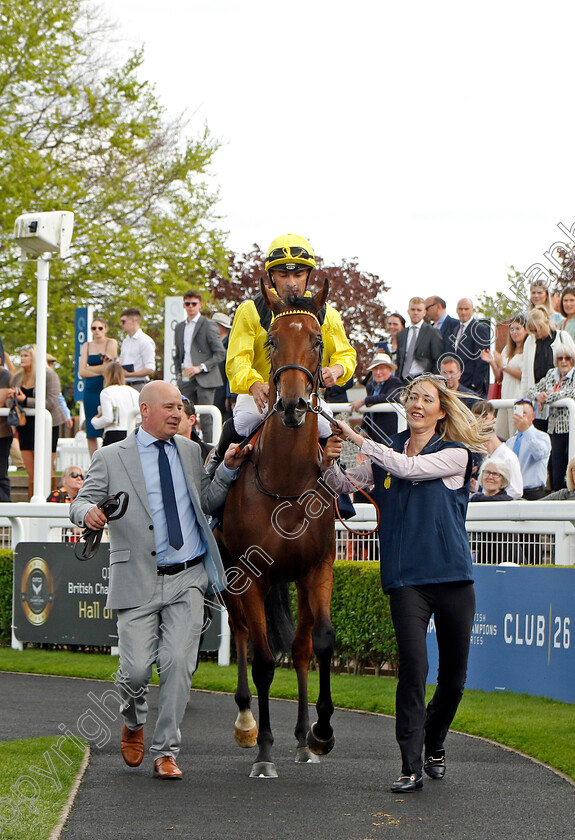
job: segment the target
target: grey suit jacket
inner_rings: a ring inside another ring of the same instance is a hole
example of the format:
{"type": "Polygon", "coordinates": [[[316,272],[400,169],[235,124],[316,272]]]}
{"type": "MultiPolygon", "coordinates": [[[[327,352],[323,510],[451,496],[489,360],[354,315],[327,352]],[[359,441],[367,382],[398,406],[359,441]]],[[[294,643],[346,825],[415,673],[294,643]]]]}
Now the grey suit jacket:
{"type": "MultiPolygon", "coordinates": [[[[107,606],[113,609],[123,609],[143,605],[152,598],[157,580],[157,567],[153,525],[135,431],[125,440],[97,450],[93,457],[83,487],[70,505],[70,518],[76,525],[83,526],[86,513],[107,496],[123,490],[129,494],[129,502],[125,515],[120,519],[109,523],[110,545],[110,581],[107,606]]],[[[204,563],[212,590],[221,590],[224,584],[224,572],[217,546],[204,514],[216,509],[223,504],[230,484],[233,480],[220,465],[212,481],[204,470],[199,445],[177,434],[174,439],[182,462],[192,504],[208,550],[204,563]]]]}
{"type": "MultiPolygon", "coordinates": [[[[219,363],[225,360],[226,352],[219,335],[218,325],[201,315],[195,327],[191,347],[191,357],[194,365],[205,365],[208,371],[196,375],[193,380],[203,388],[220,387],[223,383],[219,363]]],[[[174,356],[175,370],[177,378],[181,377],[185,351],[184,344],[184,332],[187,321],[182,321],[176,325],[174,334],[175,346],[174,356]]]]}

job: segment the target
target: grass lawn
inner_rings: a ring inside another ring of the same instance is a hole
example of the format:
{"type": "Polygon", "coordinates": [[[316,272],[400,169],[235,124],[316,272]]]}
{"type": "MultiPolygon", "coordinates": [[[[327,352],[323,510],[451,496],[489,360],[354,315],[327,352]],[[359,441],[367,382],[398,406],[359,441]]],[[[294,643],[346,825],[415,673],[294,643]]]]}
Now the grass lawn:
{"type": "Polygon", "coordinates": [[[0,834],[3,840],[47,840],[58,820],[84,756],[80,750],[68,747],[65,751],[71,764],[66,764],[63,759],[51,750],[56,741],[55,736],[43,738],[0,742],[0,788],[2,799],[0,805],[1,829],[0,834]]]}
{"type": "MultiPolygon", "coordinates": [[[[465,694],[452,727],[459,731],[488,738],[518,750],[539,760],[575,779],[575,714],[573,705],[543,698],[508,693],[488,693],[469,689],[465,694]]],[[[117,658],[103,655],[36,650],[14,651],[8,648],[0,648],[0,670],[16,671],[91,678],[108,679],[117,666],[117,658]]],[[[339,674],[332,677],[332,691],[334,704],[340,707],[394,715],[396,679],[389,677],[357,676],[339,674]]],[[[236,666],[223,668],[211,663],[200,663],[193,682],[193,688],[233,692],[236,686],[236,666]]],[[[286,669],[277,669],[270,695],[277,698],[296,699],[297,690],[295,671],[286,669]]],[[[310,699],[315,700],[318,688],[318,673],[310,672],[310,699]]]]}

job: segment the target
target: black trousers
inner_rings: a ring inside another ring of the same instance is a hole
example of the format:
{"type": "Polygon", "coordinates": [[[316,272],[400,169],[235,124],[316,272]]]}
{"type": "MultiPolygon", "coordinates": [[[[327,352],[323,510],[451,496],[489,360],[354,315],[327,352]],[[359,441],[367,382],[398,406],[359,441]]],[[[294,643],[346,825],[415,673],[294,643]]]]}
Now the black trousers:
{"type": "Polygon", "coordinates": [[[551,439],[551,452],[549,464],[550,482],[551,490],[556,491],[566,486],[566,474],[569,457],[568,451],[569,437],[569,433],[554,433],[550,435],[551,439]]]}
{"type": "Polygon", "coordinates": [[[4,437],[0,438],[0,502],[11,502],[11,490],[10,481],[8,473],[10,448],[13,440],[12,433],[4,437]]]}
{"type": "Polygon", "coordinates": [[[396,696],[396,736],[402,756],[402,775],[421,775],[423,747],[427,755],[444,749],[444,741],[463,694],[466,676],[471,632],[475,611],[475,591],[471,582],[456,582],[393,589],[390,593],[390,606],[399,649],[399,678],[396,696]],[[427,646],[427,625],[434,615],[439,655],[439,665],[436,690],[426,709],[425,702],[425,690],[428,671],[427,646]]]}

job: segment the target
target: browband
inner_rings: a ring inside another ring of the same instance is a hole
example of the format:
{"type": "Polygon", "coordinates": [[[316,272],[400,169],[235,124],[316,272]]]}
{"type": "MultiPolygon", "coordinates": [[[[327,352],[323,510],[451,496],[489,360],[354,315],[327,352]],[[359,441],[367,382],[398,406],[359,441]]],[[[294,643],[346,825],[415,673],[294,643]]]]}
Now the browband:
{"type": "Polygon", "coordinates": [[[307,310],[288,310],[280,313],[274,316],[276,319],[287,315],[291,315],[302,314],[307,315],[314,318],[317,322],[320,327],[319,320],[315,314],[307,310]]]}

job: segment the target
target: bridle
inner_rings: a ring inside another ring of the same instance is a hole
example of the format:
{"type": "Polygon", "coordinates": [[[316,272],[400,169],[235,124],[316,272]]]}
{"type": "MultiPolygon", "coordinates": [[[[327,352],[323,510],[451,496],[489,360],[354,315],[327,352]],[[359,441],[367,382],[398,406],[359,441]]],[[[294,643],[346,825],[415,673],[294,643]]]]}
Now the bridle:
{"type": "MultiPolygon", "coordinates": [[[[277,406],[281,396],[279,385],[279,379],[282,373],[289,370],[297,370],[304,373],[307,377],[312,387],[310,398],[306,401],[307,405],[307,411],[317,414],[321,413],[321,409],[319,397],[319,388],[324,386],[321,371],[324,345],[322,337],[317,347],[318,353],[318,362],[314,373],[302,365],[294,364],[289,364],[283,365],[275,370],[272,369],[273,383],[276,390],[276,402],[273,408],[277,410],[277,406]],[[315,407],[312,402],[312,397],[315,397],[315,407]]],[[[295,310],[291,309],[280,313],[275,316],[276,319],[290,315],[306,315],[313,318],[317,323],[320,328],[320,336],[321,334],[321,326],[315,314],[306,310],[295,310]]]]}

